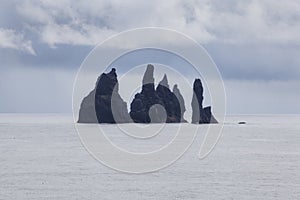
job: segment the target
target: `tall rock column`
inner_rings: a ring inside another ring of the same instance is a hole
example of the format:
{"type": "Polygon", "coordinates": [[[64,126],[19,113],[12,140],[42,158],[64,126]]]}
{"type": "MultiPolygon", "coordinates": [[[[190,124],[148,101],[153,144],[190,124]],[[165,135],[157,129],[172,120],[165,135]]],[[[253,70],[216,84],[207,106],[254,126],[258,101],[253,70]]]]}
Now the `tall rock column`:
{"type": "Polygon", "coordinates": [[[211,111],[211,107],[210,106],[203,108],[203,87],[200,79],[195,79],[193,86],[193,96],[191,106],[192,104],[192,123],[199,124],[218,123],[216,119],[214,117],[211,111]]]}
{"type": "Polygon", "coordinates": [[[179,121],[183,122],[187,122],[184,118],[184,114],[186,110],[185,103],[184,99],[179,89],[178,88],[177,84],[176,83],[173,87],[173,92],[175,96],[176,96],[178,100],[180,105],[181,115],[181,120],[179,121]]]}
{"type": "MultiPolygon", "coordinates": [[[[141,92],[136,94],[131,104],[130,115],[130,116],[133,121],[137,123],[150,123],[151,119],[149,115],[149,111],[152,106],[156,104],[158,104],[162,105],[162,103],[155,90],[154,81],[154,66],[150,64],[148,64],[146,70],[144,74],[142,83],[143,83],[141,92]]],[[[159,116],[159,113],[153,113],[153,116],[159,116]]],[[[159,119],[155,119],[155,123],[159,121],[159,119]]],[[[156,112],[155,109],[154,112],[156,112]]]]}
{"type": "Polygon", "coordinates": [[[99,76],[94,90],[90,92],[88,96],[83,99],[79,113],[79,118],[78,122],[81,123],[125,123],[130,122],[130,118],[128,114],[127,105],[120,96],[118,92],[118,84],[117,75],[114,67],[109,73],[104,73],[99,76]]]}
{"type": "Polygon", "coordinates": [[[99,123],[123,123],[130,122],[130,118],[128,114],[127,105],[125,101],[121,97],[118,92],[119,88],[116,71],[114,67],[108,74],[103,73],[98,79],[96,88],[95,99],[95,105],[96,115],[99,123]]]}

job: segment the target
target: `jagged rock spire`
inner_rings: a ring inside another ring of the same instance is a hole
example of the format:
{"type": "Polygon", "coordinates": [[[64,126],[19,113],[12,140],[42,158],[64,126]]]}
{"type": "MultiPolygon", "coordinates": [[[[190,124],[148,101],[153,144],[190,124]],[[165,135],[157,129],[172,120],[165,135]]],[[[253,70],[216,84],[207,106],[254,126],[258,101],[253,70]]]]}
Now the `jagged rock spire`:
{"type": "Polygon", "coordinates": [[[143,84],[142,87],[142,92],[143,94],[147,94],[150,95],[150,94],[155,92],[154,85],[154,66],[150,64],[148,64],[145,72],[143,77],[142,84],[143,84]]]}
{"type": "Polygon", "coordinates": [[[78,123],[121,123],[130,122],[130,116],[129,118],[126,102],[124,102],[118,92],[118,83],[116,69],[112,67],[112,70],[108,73],[103,73],[98,77],[97,82],[95,88],[88,96],[83,99],[80,110],[79,114],[79,118],[78,123]]]}
{"type": "MultiPolygon", "coordinates": [[[[186,122],[183,116],[186,110],[184,100],[177,85],[175,84],[172,92],[169,87],[167,75],[165,74],[155,90],[154,85],[154,65],[148,64],[142,82],[143,84],[141,92],[136,94],[130,106],[131,107],[130,114],[128,114],[126,102],[124,102],[118,92],[118,82],[116,70],[113,67],[109,73],[103,73],[98,78],[94,90],[86,97],[82,101],[80,109],[78,122],[83,123],[123,123],[127,122],[146,123],[173,123],[186,122]]],[[[192,122],[197,124],[206,123],[217,123],[217,121],[212,114],[210,106],[203,108],[203,87],[200,79],[195,79],[193,87],[193,92],[192,107],[193,111],[192,122]]]]}
{"type": "Polygon", "coordinates": [[[217,123],[217,121],[212,114],[210,106],[203,108],[203,87],[200,79],[195,79],[193,86],[193,90],[192,107],[192,123],[199,124],[217,123]]]}
{"type": "Polygon", "coordinates": [[[184,118],[184,112],[186,111],[185,102],[183,97],[179,89],[178,88],[177,84],[176,83],[173,87],[173,92],[177,98],[179,102],[180,106],[181,114],[181,122],[187,122],[184,118]]]}
{"type": "Polygon", "coordinates": [[[169,123],[180,122],[181,118],[180,105],[178,100],[174,94],[169,88],[167,76],[165,75],[159,83],[155,91],[154,86],[154,79],[153,77],[154,69],[153,65],[148,65],[143,78],[143,85],[141,93],[136,94],[131,104],[131,108],[130,115],[134,122],[141,123],[162,123],[166,122],[169,123]],[[151,108],[151,116],[148,114],[151,108]],[[163,107],[164,111],[161,110],[161,107],[163,107]]]}
{"type": "Polygon", "coordinates": [[[168,75],[164,74],[163,78],[159,83],[159,85],[161,85],[167,88],[169,88],[169,86],[167,76],[168,75]]]}
{"type": "Polygon", "coordinates": [[[146,70],[144,74],[142,83],[143,85],[150,84],[154,84],[154,66],[150,64],[148,64],[146,70]]]}

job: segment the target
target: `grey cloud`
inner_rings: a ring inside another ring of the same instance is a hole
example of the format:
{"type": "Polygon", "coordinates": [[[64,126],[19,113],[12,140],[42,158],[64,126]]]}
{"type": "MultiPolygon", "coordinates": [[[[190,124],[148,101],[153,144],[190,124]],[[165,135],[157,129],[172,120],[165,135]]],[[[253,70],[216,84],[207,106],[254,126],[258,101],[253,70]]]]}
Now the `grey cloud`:
{"type": "Polygon", "coordinates": [[[207,44],[213,42],[236,44],[240,44],[256,42],[265,43],[292,44],[300,42],[300,38],[299,34],[300,28],[300,3],[295,0],[280,1],[276,2],[271,0],[259,1],[254,0],[242,1],[218,1],[214,0],[192,1],[187,2],[181,1],[157,1],[159,0],[145,2],[127,1],[92,1],[70,1],[72,0],[60,1],[56,0],[50,1],[27,0],[21,1],[4,2],[2,9],[2,19],[0,22],[0,27],[4,27],[15,25],[14,30],[21,32],[30,37],[37,37],[33,43],[44,43],[54,47],[60,44],[83,45],[87,45],[92,46],[114,34],[127,29],[145,26],[155,26],[173,28],[191,36],[199,42],[207,44]]]}
{"type": "Polygon", "coordinates": [[[0,27],[7,29],[13,29],[21,30],[22,26],[22,22],[23,23],[19,16],[17,15],[16,8],[16,2],[15,0],[7,1],[3,0],[5,1],[1,1],[0,12],[0,27]]]}
{"type": "Polygon", "coordinates": [[[234,79],[257,80],[300,80],[300,57],[298,56],[300,48],[300,45],[263,45],[259,44],[245,45],[217,44],[209,44],[205,46],[216,63],[225,79],[234,79]]]}
{"type": "Polygon", "coordinates": [[[13,50],[4,49],[0,49],[0,61],[1,59],[0,69],[3,70],[4,68],[21,67],[27,68],[46,69],[50,68],[55,69],[68,69],[73,70],[77,69],[91,50],[93,48],[86,46],[80,46],[58,45],[56,49],[49,48],[44,44],[40,44],[35,46],[36,56],[25,54],[21,52],[17,52],[13,50]]]}
{"type": "Polygon", "coordinates": [[[291,42],[299,42],[299,24],[300,18],[299,13],[300,3],[294,0],[290,0],[283,2],[276,2],[268,0],[264,1],[236,1],[223,3],[208,0],[183,2],[184,1],[151,1],[147,2],[125,1],[87,1],[62,1],[46,1],[44,2],[32,0],[30,1],[25,1],[17,5],[18,14],[28,26],[34,26],[35,33],[39,35],[41,41],[53,46],[60,44],[65,44],[92,45],[119,31],[142,26],[158,26],[172,28],[185,33],[195,38],[200,42],[205,43],[216,41],[230,43],[247,43],[253,41],[282,43],[291,42]]]}
{"type": "MultiPolygon", "coordinates": [[[[287,111],[292,112],[293,107],[297,108],[295,112],[300,112],[295,102],[299,100],[299,96],[293,93],[300,78],[300,59],[299,55],[300,47],[300,2],[296,0],[277,1],[271,0],[257,1],[259,0],[231,1],[208,0],[198,1],[179,1],[175,0],[167,1],[156,0],[150,1],[124,1],[120,0],[112,1],[105,1],[82,0],[76,1],[66,0],[62,1],[58,0],[46,1],[30,0],[18,1],[1,1],[0,14],[0,27],[5,33],[13,33],[15,39],[11,39],[5,34],[0,52],[0,90],[1,98],[0,111],[5,112],[39,111],[43,112],[54,111],[71,111],[63,108],[70,106],[70,99],[74,75],[83,60],[95,44],[102,41],[111,35],[127,29],[148,26],[156,26],[174,29],[182,32],[194,38],[206,48],[218,66],[227,85],[229,96],[229,112],[258,112],[272,99],[280,96],[280,101],[285,101],[277,92],[277,87],[287,91],[285,98],[291,105],[287,111]],[[258,102],[259,107],[247,107],[246,101],[252,95],[264,95],[258,102]],[[15,95],[22,92],[21,83],[26,90],[23,102],[15,95]],[[51,99],[54,103],[46,106],[47,99],[51,99]],[[239,98],[241,103],[245,101],[246,106],[238,103],[239,98]],[[243,93],[249,91],[248,96],[243,93]],[[238,97],[242,94],[246,98],[238,97]],[[59,71],[68,69],[68,72],[59,71]]],[[[262,112],[285,112],[282,102],[276,102],[262,112]]],[[[175,61],[165,59],[173,66],[175,61]]],[[[128,65],[133,62],[129,60],[128,65]]]]}

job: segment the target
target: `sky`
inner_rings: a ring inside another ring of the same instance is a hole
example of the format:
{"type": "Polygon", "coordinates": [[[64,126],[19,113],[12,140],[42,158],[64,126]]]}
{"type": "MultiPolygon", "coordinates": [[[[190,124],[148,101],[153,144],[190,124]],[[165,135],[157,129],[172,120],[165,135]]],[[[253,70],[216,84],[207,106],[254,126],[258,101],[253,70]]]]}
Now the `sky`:
{"type": "Polygon", "coordinates": [[[218,67],[225,85],[227,100],[227,114],[300,114],[300,7],[300,1],[296,0],[277,1],[271,0],[208,0],[188,1],[170,0],[166,1],[156,0],[151,1],[95,0],[0,0],[1,5],[0,10],[0,113],[44,113],[68,113],[72,112],[72,93],[74,80],[78,69],[86,56],[96,45],[111,36],[125,30],[144,27],[160,27],[177,30],[193,38],[205,48],[218,67]]]}

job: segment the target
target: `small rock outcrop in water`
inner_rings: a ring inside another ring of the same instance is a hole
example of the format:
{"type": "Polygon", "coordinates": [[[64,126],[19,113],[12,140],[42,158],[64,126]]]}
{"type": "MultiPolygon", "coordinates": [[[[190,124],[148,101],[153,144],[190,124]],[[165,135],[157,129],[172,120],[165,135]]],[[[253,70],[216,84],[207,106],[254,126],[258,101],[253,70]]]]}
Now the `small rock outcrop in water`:
{"type": "Polygon", "coordinates": [[[154,65],[148,65],[145,73],[143,79],[143,84],[141,93],[136,94],[131,104],[131,108],[130,115],[133,121],[137,123],[161,123],[165,122],[170,123],[177,123],[181,122],[181,113],[180,104],[175,94],[170,91],[168,83],[167,76],[165,75],[158,85],[155,91],[154,86],[154,78],[153,74],[154,70],[154,65]]]}
{"type": "Polygon", "coordinates": [[[120,96],[118,92],[118,83],[116,71],[114,68],[108,73],[104,73],[98,78],[95,89],[86,97],[83,99],[80,110],[79,114],[79,118],[78,122],[81,123],[123,123],[130,122],[130,118],[128,114],[127,105],[120,96]]]}
{"type": "Polygon", "coordinates": [[[192,107],[193,111],[192,116],[192,123],[199,124],[218,123],[216,119],[214,117],[211,111],[211,107],[210,106],[203,108],[203,87],[200,79],[196,79],[194,82],[193,86],[193,90],[192,107]]]}

